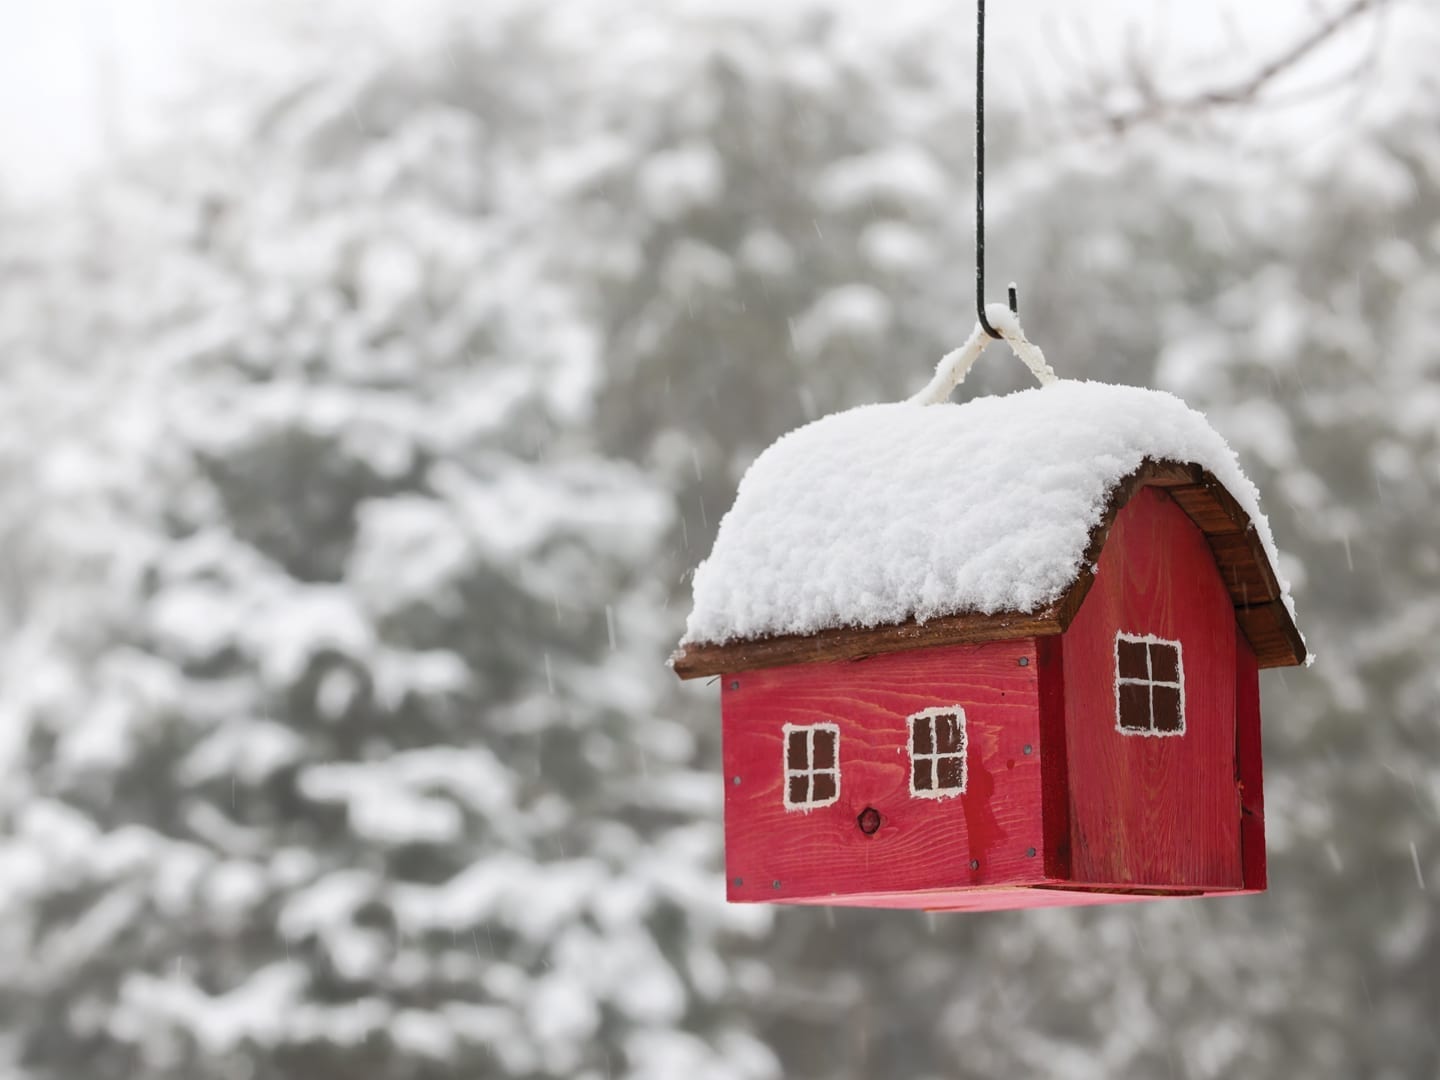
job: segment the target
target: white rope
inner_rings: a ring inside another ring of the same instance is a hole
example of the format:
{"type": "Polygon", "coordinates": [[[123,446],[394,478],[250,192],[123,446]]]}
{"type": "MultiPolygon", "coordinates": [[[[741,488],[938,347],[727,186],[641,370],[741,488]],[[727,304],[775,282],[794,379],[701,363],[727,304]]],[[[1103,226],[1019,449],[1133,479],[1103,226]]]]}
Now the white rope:
{"type": "MultiPolygon", "coordinates": [[[[936,404],[945,402],[966,377],[969,371],[992,338],[977,321],[975,329],[963,345],[946,354],[938,363],[935,374],[927,385],[908,400],[915,404],[936,404]]],[[[985,313],[988,320],[1043,387],[1057,382],[1057,376],[1048,364],[1041,349],[1026,337],[1017,317],[1004,304],[987,304],[985,313]]]]}

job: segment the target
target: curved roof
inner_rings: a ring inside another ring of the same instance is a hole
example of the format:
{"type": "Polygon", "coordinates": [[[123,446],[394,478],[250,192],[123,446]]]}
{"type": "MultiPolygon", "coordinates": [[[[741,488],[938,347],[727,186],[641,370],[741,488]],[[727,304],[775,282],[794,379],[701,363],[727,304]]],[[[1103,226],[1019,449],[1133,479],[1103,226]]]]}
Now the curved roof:
{"type": "Polygon", "coordinates": [[[1063,631],[1079,605],[1113,515],[1142,484],[1164,485],[1206,534],[1237,605],[1237,615],[1263,666],[1299,663],[1306,655],[1268,524],[1232,450],[1201,414],[1166,392],[1097,383],[1061,381],[1047,387],[957,404],[879,403],[827,416],[782,437],[757,458],[741,481],[734,505],[722,521],[712,554],[694,573],[694,606],[674,666],[683,677],[948,641],[974,641],[1063,631]]]}

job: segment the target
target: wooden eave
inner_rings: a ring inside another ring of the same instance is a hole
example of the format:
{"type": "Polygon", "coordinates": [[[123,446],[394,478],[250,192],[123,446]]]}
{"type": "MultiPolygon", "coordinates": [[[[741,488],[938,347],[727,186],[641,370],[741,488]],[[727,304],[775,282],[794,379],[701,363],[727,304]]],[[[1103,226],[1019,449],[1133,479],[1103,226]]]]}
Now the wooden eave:
{"type": "Polygon", "coordinates": [[[1064,633],[1076,615],[1094,580],[1094,569],[1117,515],[1141,487],[1162,487],[1203,533],[1234,604],[1238,627],[1249,643],[1261,668],[1291,666],[1304,663],[1305,645],[1281,597],[1279,584],[1250,518],[1220,482],[1199,464],[1148,460],[1113,488],[1104,515],[1092,531],[1078,577],[1058,600],[1036,613],[968,613],[868,628],[835,628],[808,634],[773,635],[718,644],[698,643],[680,646],[671,656],[671,665],[681,680],[800,663],[851,659],[921,647],[990,642],[1064,633]]]}

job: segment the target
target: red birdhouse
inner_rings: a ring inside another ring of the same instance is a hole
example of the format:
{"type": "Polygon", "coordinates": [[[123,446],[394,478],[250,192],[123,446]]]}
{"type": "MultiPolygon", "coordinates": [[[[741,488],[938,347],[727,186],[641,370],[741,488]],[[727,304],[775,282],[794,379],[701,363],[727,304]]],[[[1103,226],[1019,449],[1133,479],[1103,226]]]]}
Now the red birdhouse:
{"type": "Polygon", "coordinates": [[[1257,496],[1226,444],[1201,416],[1167,393],[1090,383],[1062,383],[969,404],[877,404],[826,417],[786,436],[755,460],[694,583],[695,607],[672,667],[681,678],[721,677],[728,894],[731,901],[982,910],[1262,891],[1266,883],[1258,669],[1302,663],[1307,656],[1257,496]]]}

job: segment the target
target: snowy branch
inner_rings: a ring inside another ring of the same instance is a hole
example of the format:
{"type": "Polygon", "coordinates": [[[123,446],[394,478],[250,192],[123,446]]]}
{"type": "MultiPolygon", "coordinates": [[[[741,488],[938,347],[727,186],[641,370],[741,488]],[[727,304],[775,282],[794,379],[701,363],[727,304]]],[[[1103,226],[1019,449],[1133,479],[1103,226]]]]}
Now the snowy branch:
{"type": "MultiPolygon", "coordinates": [[[[1347,4],[1324,17],[1306,32],[1246,75],[1230,82],[1178,95],[1167,94],[1145,61],[1133,55],[1129,65],[1129,91],[1139,98],[1134,104],[1119,108],[1100,107],[1099,125],[1113,134],[1122,134],[1137,127],[1256,104],[1276,81],[1294,70],[1348,28],[1366,18],[1379,19],[1391,0],[1352,0],[1347,4]]],[[[1348,82],[1373,60],[1373,54],[1340,81],[1348,82]]]]}

